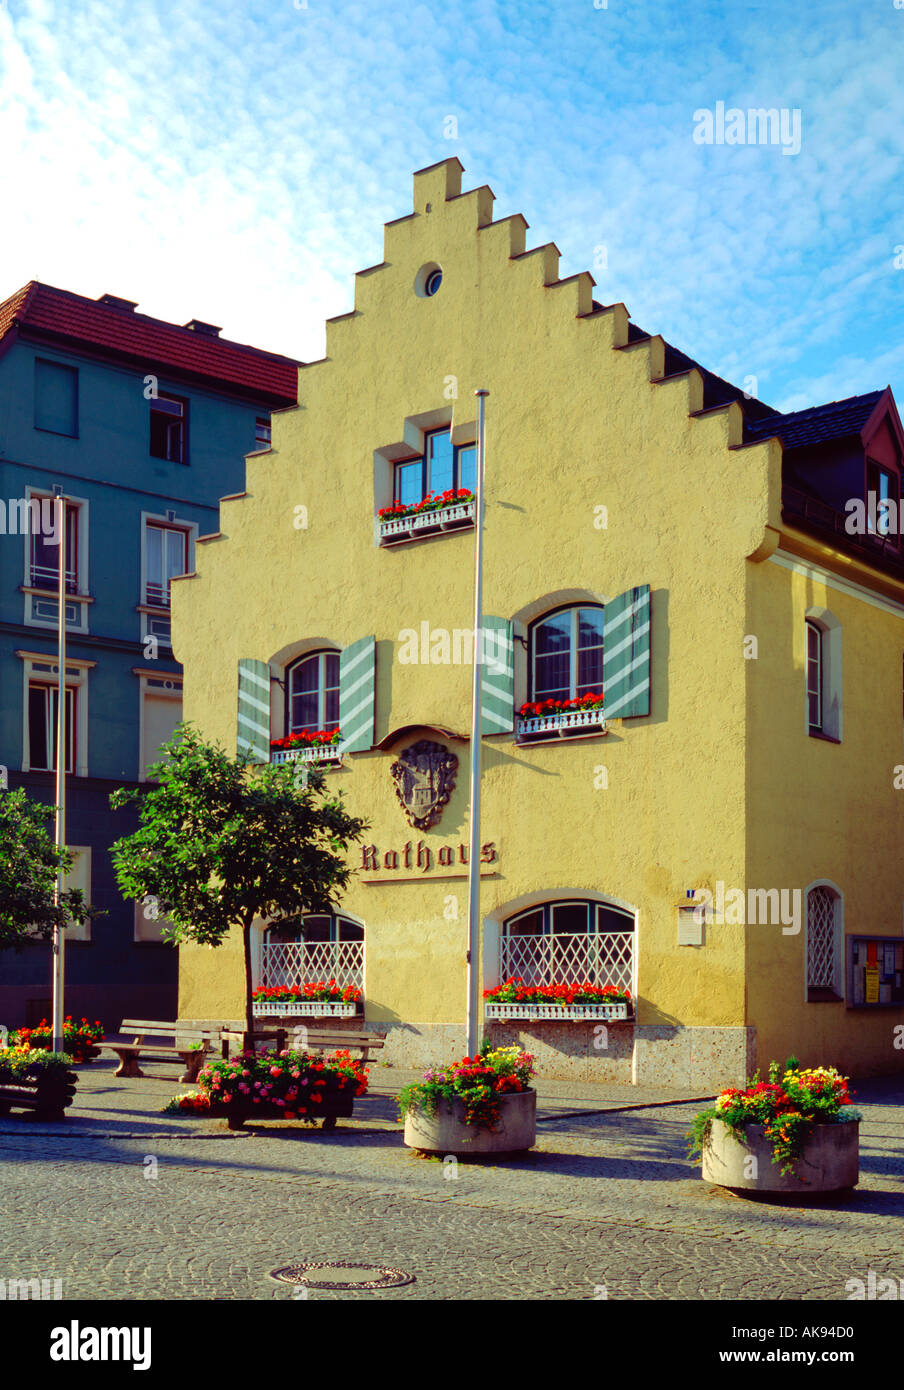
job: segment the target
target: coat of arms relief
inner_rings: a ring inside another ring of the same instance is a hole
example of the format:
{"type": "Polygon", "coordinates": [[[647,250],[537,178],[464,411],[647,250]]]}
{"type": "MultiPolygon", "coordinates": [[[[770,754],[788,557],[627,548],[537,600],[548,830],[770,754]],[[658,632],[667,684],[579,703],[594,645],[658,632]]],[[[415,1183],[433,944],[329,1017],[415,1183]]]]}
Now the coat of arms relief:
{"type": "Polygon", "coordinates": [[[457,756],[438,743],[428,740],[420,740],[403,751],[389,769],[395,784],[396,794],[411,826],[423,830],[438,822],[454,788],[458,764],[457,756]]]}

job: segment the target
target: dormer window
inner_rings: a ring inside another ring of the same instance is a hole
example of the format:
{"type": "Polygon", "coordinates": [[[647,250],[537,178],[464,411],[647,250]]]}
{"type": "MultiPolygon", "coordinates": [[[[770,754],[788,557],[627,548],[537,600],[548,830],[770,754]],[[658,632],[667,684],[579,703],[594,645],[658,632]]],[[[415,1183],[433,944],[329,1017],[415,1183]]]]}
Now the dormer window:
{"type": "Polygon", "coordinates": [[[898,545],[899,481],[897,474],[867,458],[866,470],[867,488],[866,506],[868,532],[875,535],[892,537],[892,544],[898,545]]]}

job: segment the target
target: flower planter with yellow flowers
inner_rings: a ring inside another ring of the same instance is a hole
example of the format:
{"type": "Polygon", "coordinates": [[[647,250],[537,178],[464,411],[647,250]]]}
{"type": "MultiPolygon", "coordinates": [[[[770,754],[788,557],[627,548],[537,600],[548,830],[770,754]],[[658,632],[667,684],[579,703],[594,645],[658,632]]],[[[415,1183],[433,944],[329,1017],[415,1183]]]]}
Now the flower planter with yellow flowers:
{"type": "Polygon", "coordinates": [[[727,1088],[720,1093],[714,1106],[698,1115],[690,1132],[691,1154],[702,1159],[702,1179],[733,1190],[807,1195],[853,1188],[859,1180],[859,1113],[851,1107],[847,1079],[828,1066],[803,1070],[793,1057],[783,1069],[776,1062],[770,1065],[768,1082],[760,1081],[758,1072],[745,1089],[727,1088]]]}

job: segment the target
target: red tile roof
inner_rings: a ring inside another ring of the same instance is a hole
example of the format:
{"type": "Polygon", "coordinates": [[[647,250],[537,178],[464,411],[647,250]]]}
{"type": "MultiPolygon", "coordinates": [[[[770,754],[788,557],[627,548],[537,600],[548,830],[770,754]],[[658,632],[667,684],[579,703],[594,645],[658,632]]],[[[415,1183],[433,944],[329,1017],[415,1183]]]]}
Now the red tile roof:
{"type": "Polygon", "coordinates": [[[84,348],[130,360],[140,368],[198,379],[278,407],[296,404],[298,361],[190,329],[33,281],[0,304],[0,342],[17,328],[28,336],[84,348]]]}

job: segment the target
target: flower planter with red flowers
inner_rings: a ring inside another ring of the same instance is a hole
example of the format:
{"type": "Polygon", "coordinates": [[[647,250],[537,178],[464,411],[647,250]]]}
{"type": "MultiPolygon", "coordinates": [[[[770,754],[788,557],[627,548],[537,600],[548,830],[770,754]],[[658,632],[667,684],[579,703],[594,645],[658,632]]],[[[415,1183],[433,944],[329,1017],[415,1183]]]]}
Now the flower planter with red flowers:
{"type": "Polygon", "coordinates": [[[560,984],[545,986],[528,986],[516,978],[484,992],[486,1018],[501,1021],[517,1020],[570,1021],[625,1021],[631,1016],[632,1002],[630,991],[610,985],[599,987],[591,983],[560,984]]]}
{"type": "Polygon", "coordinates": [[[307,984],[296,988],[284,987],[262,987],[255,990],[252,996],[252,1015],[258,1018],[278,1016],[339,1017],[351,1017],[360,1012],[362,992],[359,988],[348,986],[341,988],[333,981],[307,984]]]}
{"type": "Polygon", "coordinates": [[[417,538],[424,535],[474,526],[476,497],[467,489],[450,490],[437,494],[429,494],[417,505],[407,506],[397,502],[378,512],[380,543],[384,545],[417,538]]]}
{"type": "Polygon", "coordinates": [[[332,730],[296,733],[271,741],[271,762],[276,764],[294,761],[302,761],[320,763],[341,762],[341,733],[339,727],[332,730]]]}
{"type": "Polygon", "coordinates": [[[517,1046],[494,1049],[488,1042],[478,1055],[444,1067],[427,1069],[421,1082],[404,1087],[398,1099],[400,1118],[404,1119],[404,1144],[421,1152],[464,1155],[519,1152],[531,1148],[536,1141],[536,1092],[529,1084],[533,1074],[534,1058],[517,1046]]]}
{"type": "Polygon", "coordinates": [[[520,707],[516,724],[516,741],[521,742],[539,741],[550,738],[591,737],[607,733],[607,727],[603,712],[603,691],[587,693],[583,696],[568,700],[550,699],[542,701],[530,701],[520,707]]]}
{"type": "Polygon", "coordinates": [[[783,1067],[773,1062],[769,1069],[770,1081],[760,1082],[758,1072],[744,1090],[732,1087],[722,1090],[713,1107],[696,1115],[690,1134],[690,1156],[702,1158],[702,1180],[733,1190],[808,1195],[854,1188],[859,1179],[859,1135],[860,1113],[849,1105],[848,1080],[831,1067],[803,1069],[793,1057],[783,1067]]]}
{"type": "MultiPolygon", "coordinates": [[[[75,1064],[82,1064],[99,1057],[105,1032],[99,1020],[92,1024],[85,1017],[76,1023],[70,1015],[65,1018],[63,1035],[64,1051],[75,1064]]],[[[46,1019],[42,1019],[35,1028],[21,1028],[12,1036],[11,1041],[20,1047],[49,1051],[52,1047],[52,1028],[46,1019]]]]}
{"type": "Polygon", "coordinates": [[[209,1062],[199,1073],[200,1092],[174,1098],[166,1108],[167,1113],[192,1113],[226,1117],[229,1129],[238,1130],[249,1120],[286,1119],[311,1124],[321,1121],[323,1128],[334,1128],[337,1118],[352,1116],[355,1097],[366,1093],[369,1073],[364,1064],[341,1049],[326,1057],[310,1055],[302,1051],[283,1050],[280,1054],[245,1052],[230,1059],[209,1062]]]}

